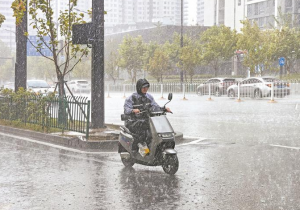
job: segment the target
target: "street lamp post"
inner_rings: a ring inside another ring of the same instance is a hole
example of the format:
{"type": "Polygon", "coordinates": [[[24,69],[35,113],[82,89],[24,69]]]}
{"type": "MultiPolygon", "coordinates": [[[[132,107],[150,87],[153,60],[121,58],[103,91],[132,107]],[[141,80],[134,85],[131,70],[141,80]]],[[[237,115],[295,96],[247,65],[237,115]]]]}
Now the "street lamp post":
{"type": "MultiPolygon", "coordinates": [[[[180,47],[183,48],[183,0],[181,0],[181,36],[180,43],[180,47]]],[[[183,82],[183,71],[181,68],[180,75],[180,79],[182,85],[183,82]]]]}

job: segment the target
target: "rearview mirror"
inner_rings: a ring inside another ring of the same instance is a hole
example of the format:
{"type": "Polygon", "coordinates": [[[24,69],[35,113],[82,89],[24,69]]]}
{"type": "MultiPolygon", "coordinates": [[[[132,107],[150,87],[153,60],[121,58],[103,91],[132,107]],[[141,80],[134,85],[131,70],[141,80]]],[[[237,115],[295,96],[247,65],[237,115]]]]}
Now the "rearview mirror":
{"type": "Polygon", "coordinates": [[[168,100],[172,100],[172,93],[169,93],[168,98],[168,100]]]}

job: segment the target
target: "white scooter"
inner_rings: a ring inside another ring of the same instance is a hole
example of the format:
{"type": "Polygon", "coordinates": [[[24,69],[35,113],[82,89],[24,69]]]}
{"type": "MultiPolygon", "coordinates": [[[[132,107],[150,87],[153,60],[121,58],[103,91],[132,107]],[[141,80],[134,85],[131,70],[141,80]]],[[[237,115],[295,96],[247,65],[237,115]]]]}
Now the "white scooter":
{"type": "MultiPolygon", "coordinates": [[[[175,174],[179,167],[179,163],[176,150],[174,150],[175,146],[175,133],[173,129],[166,116],[166,112],[165,108],[166,104],[172,100],[172,93],[169,93],[168,97],[168,101],[161,110],[146,110],[143,112],[147,112],[150,127],[150,131],[152,136],[151,143],[147,146],[149,146],[150,152],[148,155],[143,157],[140,153],[132,153],[132,145],[134,141],[135,134],[129,131],[129,129],[124,126],[120,126],[121,130],[119,137],[119,141],[118,152],[120,153],[121,159],[125,167],[132,167],[135,163],[150,166],[162,166],[163,170],[168,174],[175,174]]],[[[121,115],[121,120],[125,121],[130,119],[130,116],[126,115],[121,115]]]]}

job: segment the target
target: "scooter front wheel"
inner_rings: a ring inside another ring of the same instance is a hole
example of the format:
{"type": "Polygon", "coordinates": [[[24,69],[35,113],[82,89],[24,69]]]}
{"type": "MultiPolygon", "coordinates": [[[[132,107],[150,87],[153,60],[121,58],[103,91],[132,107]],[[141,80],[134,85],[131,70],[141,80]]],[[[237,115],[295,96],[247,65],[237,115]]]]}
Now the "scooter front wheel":
{"type": "Polygon", "coordinates": [[[129,159],[123,158],[121,158],[121,160],[125,167],[132,167],[134,165],[134,161],[130,158],[129,159]]]}
{"type": "Polygon", "coordinates": [[[179,161],[177,155],[171,155],[167,156],[162,166],[162,167],[165,172],[165,173],[173,175],[174,174],[178,171],[179,165],[179,161]]]}

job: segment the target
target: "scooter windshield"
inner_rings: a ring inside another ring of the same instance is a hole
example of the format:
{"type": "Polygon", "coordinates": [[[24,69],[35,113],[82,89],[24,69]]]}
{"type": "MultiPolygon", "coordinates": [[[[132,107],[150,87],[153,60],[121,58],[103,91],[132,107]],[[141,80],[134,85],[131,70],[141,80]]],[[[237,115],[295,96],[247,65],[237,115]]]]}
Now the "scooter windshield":
{"type": "Polygon", "coordinates": [[[157,133],[173,133],[174,131],[165,115],[160,115],[162,116],[152,117],[151,118],[151,119],[155,128],[157,133]]]}

